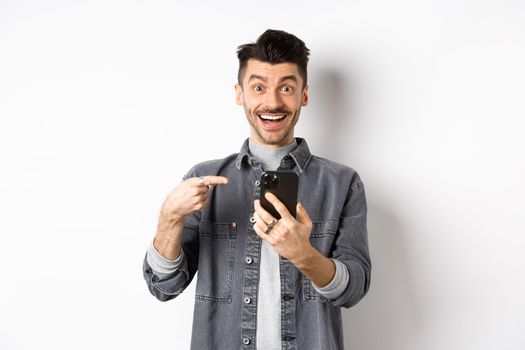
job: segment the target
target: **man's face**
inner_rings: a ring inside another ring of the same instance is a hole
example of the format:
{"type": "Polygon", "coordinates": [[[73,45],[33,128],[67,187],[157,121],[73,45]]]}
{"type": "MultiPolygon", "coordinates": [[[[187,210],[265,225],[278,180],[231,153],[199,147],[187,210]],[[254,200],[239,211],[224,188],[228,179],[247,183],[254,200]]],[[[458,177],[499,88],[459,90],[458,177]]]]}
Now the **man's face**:
{"type": "Polygon", "coordinates": [[[256,60],[250,59],[247,64],[241,85],[236,84],[236,102],[244,107],[247,119],[251,127],[251,139],[257,143],[277,147],[285,146],[293,142],[294,128],[299,118],[301,106],[306,106],[308,102],[308,87],[304,85],[296,64],[288,63],[271,64],[256,60]]]}

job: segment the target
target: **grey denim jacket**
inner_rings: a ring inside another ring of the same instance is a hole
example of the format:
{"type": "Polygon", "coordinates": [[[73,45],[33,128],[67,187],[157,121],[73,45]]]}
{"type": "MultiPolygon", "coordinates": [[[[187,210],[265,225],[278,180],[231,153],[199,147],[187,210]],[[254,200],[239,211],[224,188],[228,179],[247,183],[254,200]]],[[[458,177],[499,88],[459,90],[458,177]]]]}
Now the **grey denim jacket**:
{"type": "MultiPolygon", "coordinates": [[[[176,273],[163,279],[158,279],[144,258],[143,273],[150,292],[161,301],[173,299],[185,290],[198,270],[195,299],[191,350],[215,350],[256,349],[257,305],[261,240],[252,228],[253,202],[260,194],[261,165],[250,154],[247,139],[239,152],[224,159],[201,163],[192,168],[184,178],[212,175],[226,176],[230,181],[228,185],[216,186],[210,193],[209,202],[203,210],[187,217],[182,242],[184,258],[176,273]]],[[[340,307],[351,307],[364,297],[370,285],[371,262],[369,257],[366,219],[367,209],[363,184],[355,171],[349,167],[312,155],[304,139],[297,138],[298,147],[282,159],[279,171],[293,171],[299,175],[299,200],[314,222],[310,240],[312,245],[325,256],[339,260],[347,266],[350,278],[347,288],[339,298],[330,301],[316,292],[310,280],[300,273],[298,269],[286,259],[280,258],[281,294],[281,319],[282,349],[313,350],[343,350],[343,332],[340,307]]]]}

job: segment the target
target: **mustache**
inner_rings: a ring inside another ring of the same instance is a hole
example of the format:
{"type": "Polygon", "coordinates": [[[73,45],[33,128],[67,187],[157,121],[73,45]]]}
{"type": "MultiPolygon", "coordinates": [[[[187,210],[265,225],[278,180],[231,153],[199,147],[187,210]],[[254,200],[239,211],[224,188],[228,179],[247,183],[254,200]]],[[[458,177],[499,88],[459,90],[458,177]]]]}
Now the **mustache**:
{"type": "Polygon", "coordinates": [[[256,111],[256,114],[260,115],[261,114],[284,114],[288,115],[292,113],[291,112],[285,109],[280,108],[278,109],[263,109],[256,111]]]}

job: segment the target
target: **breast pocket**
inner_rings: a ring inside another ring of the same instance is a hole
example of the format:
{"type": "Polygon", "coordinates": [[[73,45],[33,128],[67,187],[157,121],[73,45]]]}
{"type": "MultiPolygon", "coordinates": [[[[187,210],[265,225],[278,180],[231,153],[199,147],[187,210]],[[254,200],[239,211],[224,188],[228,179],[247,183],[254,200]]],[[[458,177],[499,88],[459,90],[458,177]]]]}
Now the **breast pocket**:
{"type": "MultiPolygon", "coordinates": [[[[329,257],[332,250],[338,226],[338,220],[332,219],[334,220],[318,221],[314,221],[312,230],[310,236],[310,242],[314,248],[316,248],[323,256],[329,257]]],[[[318,300],[325,301],[326,299],[317,292],[311,282],[307,277],[303,276],[303,297],[307,300],[318,300]]]]}
{"type": "Polygon", "coordinates": [[[200,241],[198,275],[196,289],[196,298],[201,300],[223,302],[231,302],[231,293],[235,261],[236,223],[217,223],[202,221],[199,225],[199,233],[200,241]]]}

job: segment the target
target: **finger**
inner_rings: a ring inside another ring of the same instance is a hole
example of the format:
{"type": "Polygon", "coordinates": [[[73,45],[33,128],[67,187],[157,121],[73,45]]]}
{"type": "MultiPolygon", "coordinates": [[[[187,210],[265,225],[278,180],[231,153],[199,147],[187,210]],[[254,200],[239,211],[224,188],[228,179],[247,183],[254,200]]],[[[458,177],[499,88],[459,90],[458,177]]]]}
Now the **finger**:
{"type": "Polygon", "coordinates": [[[207,196],[205,197],[201,197],[195,200],[194,202],[193,209],[197,211],[202,210],[206,207],[207,201],[207,196]]]}
{"type": "Polygon", "coordinates": [[[260,228],[260,229],[264,229],[263,225],[267,225],[266,224],[263,219],[262,220],[258,213],[256,212],[254,213],[253,214],[253,224],[254,228],[256,226],[260,228]]]}
{"type": "Polygon", "coordinates": [[[263,221],[259,214],[255,211],[253,215],[254,221],[254,223],[258,223],[265,224],[264,219],[263,221]]]}
{"type": "Polygon", "coordinates": [[[206,190],[205,189],[204,193],[200,193],[193,196],[192,198],[192,202],[195,204],[201,203],[202,204],[206,204],[207,201],[209,196],[209,192],[206,190]]]}
{"type": "Polygon", "coordinates": [[[208,186],[202,186],[198,185],[196,188],[196,195],[203,195],[208,193],[210,189],[209,188],[208,186]]]}
{"type": "Polygon", "coordinates": [[[270,234],[269,233],[267,234],[256,225],[255,223],[253,227],[257,235],[263,239],[263,240],[267,241],[270,245],[274,245],[275,244],[275,240],[273,236],[270,234]]]}
{"type": "Polygon", "coordinates": [[[185,195],[190,199],[193,200],[195,200],[208,193],[208,188],[206,187],[198,186],[196,187],[190,187],[185,195]]]}
{"type": "Polygon", "coordinates": [[[273,205],[276,210],[281,216],[281,218],[285,218],[287,219],[292,218],[292,217],[285,205],[279,200],[276,196],[269,192],[267,192],[265,196],[266,199],[273,205]]]}
{"type": "Polygon", "coordinates": [[[266,223],[268,223],[275,219],[275,218],[262,207],[259,200],[255,200],[254,203],[254,207],[255,211],[262,219],[266,223]]]}
{"type": "Polygon", "coordinates": [[[260,230],[264,231],[264,228],[265,230],[267,224],[266,223],[259,215],[256,211],[253,216],[255,221],[254,226],[257,226],[260,230]]]}
{"type": "Polygon", "coordinates": [[[218,184],[226,184],[229,182],[227,178],[220,176],[203,176],[199,177],[194,177],[189,180],[191,180],[193,185],[195,186],[202,187],[210,189],[211,186],[218,184]],[[202,182],[201,180],[202,177],[202,182]]]}
{"type": "Polygon", "coordinates": [[[209,192],[207,191],[203,194],[199,195],[199,200],[205,204],[206,204],[207,200],[208,202],[209,192]]]}
{"type": "Polygon", "coordinates": [[[204,192],[200,192],[191,197],[194,202],[203,202],[207,200],[209,193],[207,190],[204,190],[204,192]]]}
{"type": "Polygon", "coordinates": [[[297,203],[296,209],[299,219],[298,221],[303,224],[307,225],[311,225],[312,223],[311,219],[306,210],[302,205],[301,203],[297,203]]]}
{"type": "Polygon", "coordinates": [[[204,184],[207,185],[215,185],[228,184],[229,182],[228,178],[221,176],[213,176],[209,175],[211,176],[204,176],[204,184]]]}

